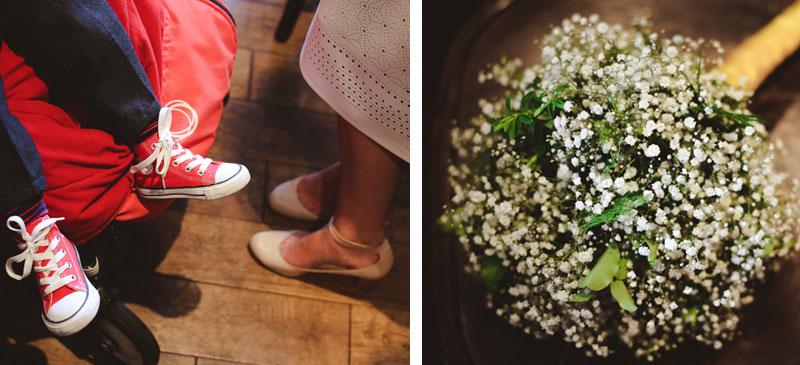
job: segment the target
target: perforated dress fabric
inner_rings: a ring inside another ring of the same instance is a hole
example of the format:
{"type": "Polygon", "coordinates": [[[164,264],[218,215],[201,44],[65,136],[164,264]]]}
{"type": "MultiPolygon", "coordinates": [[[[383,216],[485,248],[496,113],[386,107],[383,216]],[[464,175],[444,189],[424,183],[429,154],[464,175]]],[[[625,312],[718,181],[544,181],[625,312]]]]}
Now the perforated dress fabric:
{"type": "Polygon", "coordinates": [[[410,103],[409,70],[409,2],[389,0],[382,1],[322,0],[310,26],[300,58],[300,69],[305,79],[312,89],[339,114],[361,132],[400,158],[409,161],[409,121],[410,103]]]}

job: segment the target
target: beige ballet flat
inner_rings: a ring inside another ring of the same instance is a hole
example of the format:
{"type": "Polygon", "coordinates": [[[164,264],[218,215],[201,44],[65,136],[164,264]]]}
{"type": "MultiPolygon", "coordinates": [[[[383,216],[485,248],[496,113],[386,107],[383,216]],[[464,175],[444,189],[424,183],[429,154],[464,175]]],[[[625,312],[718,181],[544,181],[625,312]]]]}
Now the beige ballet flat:
{"type": "Polygon", "coordinates": [[[249,246],[254,257],[263,264],[279,274],[289,277],[297,277],[307,273],[323,273],[348,276],[370,280],[378,280],[385,276],[390,270],[393,265],[394,258],[388,240],[384,239],[382,243],[376,247],[367,246],[344,238],[334,226],[332,220],[327,226],[334,240],[340,245],[379,255],[379,259],[371,265],[360,269],[350,269],[329,265],[318,268],[304,268],[296,267],[286,262],[281,253],[280,246],[285,239],[298,231],[266,231],[257,233],[251,237],[249,246]]]}
{"type": "Polygon", "coordinates": [[[314,221],[319,219],[319,215],[311,211],[303,205],[298,196],[298,185],[300,181],[304,176],[300,176],[280,184],[272,190],[269,196],[269,204],[272,209],[283,215],[298,219],[314,221]]]}

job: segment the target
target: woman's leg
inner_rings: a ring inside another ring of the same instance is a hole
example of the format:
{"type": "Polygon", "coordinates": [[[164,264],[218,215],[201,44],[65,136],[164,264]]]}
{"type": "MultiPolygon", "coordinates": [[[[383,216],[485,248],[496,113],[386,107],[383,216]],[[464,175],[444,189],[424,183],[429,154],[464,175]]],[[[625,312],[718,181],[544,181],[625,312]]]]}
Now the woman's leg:
{"type": "Polygon", "coordinates": [[[387,212],[400,177],[401,160],[364,135],[340,117],[339,126],[340,149],[342,161],[338,202],[334,215],[334,223],[345,238],[369,245],[378,245],[384,238],[384,226],[387,212]]]}
{"type": "MultiPolygon", "coordinates": [[[[339,135],[341,159],[338,199],[334,213],[334,224],[345,238],[368,245],[378,246],[384,238],[384,224],[389,206],[399,180],[402,161],[360,132],[340,117],[339,122],[339,135]]],[[[351,268],[365,267],[377,260],[377,255],[356,250],[338,245],[333,239],[327,229],[321,229],[307,235],[290,237],[281,246],[282,255],[290,264],[300,267],[311,267],[328,264],[351,268]]]]}
{"type": "Polygon", "coordinates": [[[337,162],[321,170],[317,171],[302,178],[298,184],[297,189],[298,198],[304,207],[321,216],[327,216],[333,213],[336,203],[338,197],[341,167],[341,162],[337,162]]]}

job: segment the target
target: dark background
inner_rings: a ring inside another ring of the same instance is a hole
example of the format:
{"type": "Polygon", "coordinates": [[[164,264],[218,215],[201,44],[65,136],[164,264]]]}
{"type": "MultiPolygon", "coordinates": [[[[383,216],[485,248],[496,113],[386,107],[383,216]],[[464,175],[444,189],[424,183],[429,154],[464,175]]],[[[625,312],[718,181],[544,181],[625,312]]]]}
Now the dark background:
{"type": "MultiPolygon", "coordinates": [[[[427,155],[427,151],[434,150],[433,145],[439,141],[425,137],[433,127],[433,122],[437,109],[438,90],[445,56],[456,33],[483,1],[479,0],[463,0],[459,1],[447,0],[436,0],[423,2],[423,30],[422,34],[423,64],[423,128],[422,132],[423,156],[427,155]]],[[[423,349],[424,363],[436,364],[445,362],[443,357],[442,346],[437,328],[438,318],[436,310],[433,280],[425,280],[436,275],[432,262],[432,242],[428,241],[432,234],[430,224],[423,223],[423,232],[422,257],[423,263],[422,284],[423,304],[423,349]]],[[[428,201],[430,192],[425,188],[425,176],[438,176],[432,169],[432,164],[427,164],[423,157],[423,202],[428,201]]],[[[427,205],[423,204],[423,222],[431,222],[434,218],[427,205]]]]}

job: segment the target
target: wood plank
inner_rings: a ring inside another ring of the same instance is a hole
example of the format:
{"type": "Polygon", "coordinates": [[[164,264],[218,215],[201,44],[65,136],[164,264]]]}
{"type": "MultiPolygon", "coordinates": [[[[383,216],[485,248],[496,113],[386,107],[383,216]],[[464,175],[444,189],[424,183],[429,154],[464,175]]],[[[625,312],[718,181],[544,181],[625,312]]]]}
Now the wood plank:
{"type": "Polygon", "coordinates": [[[335,115],[308,111],[297,109],[232,100],[225,109],[220,126],[217,132],[217,138],[208,155],[215,156],[224,154],[284,163],[299,166],[321,168],[338,160],[337,120],[335,115]]]}
{"type": "Polygon", "coordinates": [[[218,360],[203,358],[198,358],[197,364],[195,365],[227,365],[238,364],[242,364],[244,363],[233,362],[218,360]]]}
{"type": "Polygon", "coordinates": [[[410,345],[409,312],[408,306],[402,307],[387,306],[378,308],[372,307],[353,306],[351,314],[351,340],[350,363],[354,365],[363,364],[407,364],[410,360],[410,345]]]}
{"type": "Polygon", "coordinates": [[[291,56],[256,51],[253,56],[252,77],[252,82],[249,100],[264,103],[295,107],[327,113],[334,113],[333,109],[324,101],[308,86],[299,69],[299,53],[291,56]]]}
{"type": "Polygon", "coordinates": [[[296,279],[283,277],[265,268],[252,258],[247,247],[250,237],[257,232],[270,229],[268,225],[190,212],[182,212],[170,209],[154,221],[119,226],[119,236],[126,244],[121,247],[119,256],[126,259],[117,265],[119,270],[132,271],[141,273],[155,271],[161,274],[178,276],[204,283],[210,283],[266,292],[345,303],[365,305],[372,302],[409,303],[409,247],[400,245],[393,246],[395,265],[391,272],[372,290],[367,291],[354,287],[352,278],[332,275],[309,275],[296,279]]]}
{"type": "Polygon", "coordinates": [[[236,21],[238,42],[239,47],[262,51],[266,51],[278,54],[288,55],[297,57],[300,53],[305,37],[313,17],[313,13],[306,11],[301,12],[290,38],[284,43],[279,43],[274,40],[274,32],[283,11],[285,1],[275,2],[271,1],[261,2],[234,0],[235,1],[225,0],[236,21]]]}
{"type": "Polygon", "coordinates": [[[349,305],[299,298],[215,285],[193,283],[182,279],[139,274],[127,277],[124,295],[129,307],[145,322],[155,335],[163,351],[213,359],[251,363],[305,364],[341,364],[348,360],[349,305]],[[170,306],[178,305],[190,310],[175,316],[170,306]],[[181,295],[187,291],[186,285],[198,294],[188,297],[181,295]]]}
{"type": "Polygon", "coordinates": [[[91,362],[78,357],[55,337],[44,337],[22,343],[9,343],[4,345],[2,340],[0,340],[0,358],[4,364],[91,364],[91,362]]]}
{"type": "Polygon", "coordinates": [[[196,212],[249,221],[260,222],[264,208],[265,196],[266,163],[262,160],[225,152],[215,151],[207,156],[215,160],[240,163],[247,167],[251,175],[251,179],[247,186],[235,194],[216,200],[187,200],[183,203],[177,202],[173,204],[181,209],[183,205],[187,211],[196,212]]]}
{"type": "Polygon", "coordinates": [[[177,354],[162,352],[159,359],[159,365],[195,365],[197,362],[197,358],[192,356],[181,355],[177,354]]]}
{"type": "MultiPolygon", "coordinates": [[[[83,333],[71,337],[59,338],[55,337],[44,328],[40,317],[41,309],[40,300],[34,286],[30,285],[31,290],[27,290],[29,285],[12,285],[6,288],[7,280],[0,280],[0,286],[7,295],[20,299],[13,301],[0,301],[0,305],[5,313],[15,314],[1,319],[3,324],[0,328],[0,363],[7,364],[89,364],[94,362],[79,357],[78,353],[82,354],[93,349],[92,344],[85,342],[93,336],[84,337],[83,333]]],[[[161,353],[160,364],[190,365],[195,363],[195,358],[169,353],[161,353]]],[[[23,284],[33,284],[27,280],[23,284]]]]}
{"type": "Polygon", "coordinates": [[[249,94],[251,75],[251,68],[253,53],[250,49],[238,48],[236,53],[231,80],[230,99],[237,99],[246,100],[249,98],[249,94]]]}

